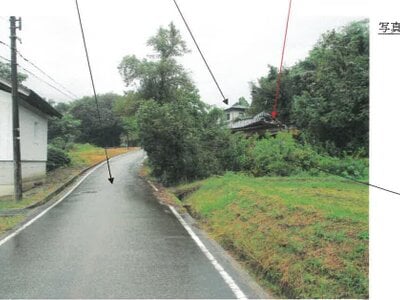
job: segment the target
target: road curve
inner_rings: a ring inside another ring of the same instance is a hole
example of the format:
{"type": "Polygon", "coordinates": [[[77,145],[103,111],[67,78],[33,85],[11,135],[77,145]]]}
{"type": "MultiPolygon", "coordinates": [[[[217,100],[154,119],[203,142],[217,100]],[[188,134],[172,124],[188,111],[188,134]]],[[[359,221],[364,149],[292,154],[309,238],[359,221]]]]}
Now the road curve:
{"type": "MultiPolygon", "coordinates": [[[[113,159],[111,165],[115,181],[113,185],[107,182],[107,169],[103,165],[85,179],[79,186],[61,202],[24,230],[0,246],[0,298],[235,298],[235,294],[177,219],[166,206],[160,204],[154,197],[150,186],[142,179],[138,177],[138,171],[145,155],[141,150],[113,159]]],[[[241,285],[246,296],[253,298],[260,294],[252,289],[253,283],[241,285]]],[[[227,269],[240,282],[248,282],[243,277],[228,265],[227,269]]],[[[216,257],[222,257],[220,252],[216,257]]]]}

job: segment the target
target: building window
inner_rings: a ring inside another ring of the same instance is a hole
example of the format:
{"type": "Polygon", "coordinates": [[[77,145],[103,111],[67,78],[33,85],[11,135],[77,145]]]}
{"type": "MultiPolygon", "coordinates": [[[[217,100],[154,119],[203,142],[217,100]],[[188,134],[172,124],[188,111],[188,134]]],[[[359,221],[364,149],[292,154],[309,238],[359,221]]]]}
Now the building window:
{"type": "Polygon", "coordinates": [[[230,118],[230,114],[228,112],[226,115],[226,118],[229,122],[230,118]]]}
{"type": "Polygon", "coordinates": [[[39,141],[40,135],[40,131],[39,124],[36,120],[34,123],[34,141],[36,145],[39,141]]]}

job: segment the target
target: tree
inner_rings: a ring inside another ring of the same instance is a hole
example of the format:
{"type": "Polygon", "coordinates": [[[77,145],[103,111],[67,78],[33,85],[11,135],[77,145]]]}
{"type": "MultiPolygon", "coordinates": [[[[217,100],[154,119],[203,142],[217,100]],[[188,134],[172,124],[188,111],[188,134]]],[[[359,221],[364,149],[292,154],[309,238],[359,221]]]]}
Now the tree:
{"type": "Polygon", "coordinates": [[[179,32],[172,22],[167,28],[160,28],[155,36],[150,38],[147,44],[152,47],[155,53],[155,60],[142,59],[138,59],[135,55],[125,56],[118,67],[120,73],[126,85],[132,87],[136,87],[135,91],[140,99],[153,99],[160,103],[170,102],[177,97],[180,92],[196,95],[197,91],[187,73],[181,65],[177,63],[175,57],[181,56],[188,52],[185,42],[183,41],[179,32]]]}
{"type": "MultiPolygon", "coordinates": [[[[251,85],[251,94],[252,100],[249,113],[254,115],[262,111],[271,112],[273,109],[276,92],[276,83],[278,75],[278,69],[270,65],[267,77],[261,77],[256,83],[252,82],[251,85]]],[[[292,86],[290,75],[290,71],[288,68],[284,68],[282,72],[279,95],[278,98],[278,104],[277,109],[279,113],[278,117],[280,121],[287,124],[291,124],[290,114],[292,102],[292,86]]]]}
{"type": "Polygon", "coordinates": [[[368,21],[358,21],[350,24],[339,31],[333,30],[325,33],[306,59],[293,68],[296,80],[303,90],[294,97],[293,112],[293,117],[297,125],[302,128],[311,140],[318,144],[328,145],[331,152],[336,154],[340,151],[355,151],[361,148],[368,153],[369,117],[369,30],[368,21]]]}
{"type": "Polygon", "coordinates": [[[239,101],[235,103],[234,106],[236,105],[240,105],[245,107],[249,107],[250,106],[248,102],[245,98],[246,97],[241,97],[237,100],[239,101]]]}
{"type": "Polygon", "coordinates": [[[123,126],[120,118],[114,114],[113,108],[115,100],[120,96],[109,92],[108,94],[98,95],[98,104],[101,121],[99,121],[97,109],[94,98],[92,97],[85,97],[74,102],[71,105],[70,114],[76,119],[80,120],[81,123],[79,127],[80,133],[77,139],[78,142],[89,143],[104,147],[115,146],[119,146],[121,134],[123,133],[123,126]]]}
{"type": "Polygon", "coordinates": [[[113,106],[113,110],[116,116],[120,118],[122,122],[123,131],[124,131],[121,138],[122,142],[128,146],[135,146],[140,143],[139,138],[139,128],[137,119],[136,115],[140,106],[144,100],[139,98],[137,94],[133,92],[126,92],[125,95],[117,98],[113,106]]]}
{"type": "Polygon", "coordinates": [[[222,127],[222,111],[207,105],[201,101],[197,90],[183,66],[177,63],[176,57],[188,52],[186,45],[175,26],[171,23],[167,28],[160,28],[155,36],[149,38],[148,45],[152,47],[156,54],[152,60],[140,60],[133,55],[124,58],[119,67],[120,72],[126,84],[130,85],[135,84],[135,90],[128,93],[116,103],[115,109],[126,120],[137,120],[141,144],[147,153],[153,174],[165,184],[169,184],[201,178],[222,172],[226,166],[226,160],[222,159],[227,153],[230,133],[222,127]]]}
{"type": "Polygon", "coordinates": [[[80,134],[80,129],[81,121],[76,119],[69,113],[64,113],[61,119],[54,117],[49,119],[48,128],[48,139],[50,143],[64,150],[66,150],[71,143],[75,141],[80,134]]]}
{"type": "MultiPolygon", "coordinates": [[[[0,62],[0,78],[6,79],[7,80],[11,82],[11,67],[10,63],[4,63],[0,62]]],[[[27,79],[28,77],[26,74],[18,72],[17,79],[19,83],[21,83],[27,79]]]]}
{"type": "MultiPolygon", "coordinates": [[[[354,152],[362,149],[368,154],[369,108],[369,50],[368,21],[357,21],[349,24],[338,31],[332,30],[324,34],[305,59],[289,68],[284,68],[281,79],[281,84],[278,102],[278,119],[289,125],[293,124],[300,128],[304,138],[315,145],[321,146],[333,154],[338,154],[344,151],[354,152]]],[[[257,83],[251,83],[251,91],[252,101],[249,113],[255,114],[261,111],[271,111],[274,103],[278,70],[270,65],[267,76],[259,78],[257,83]]]]}

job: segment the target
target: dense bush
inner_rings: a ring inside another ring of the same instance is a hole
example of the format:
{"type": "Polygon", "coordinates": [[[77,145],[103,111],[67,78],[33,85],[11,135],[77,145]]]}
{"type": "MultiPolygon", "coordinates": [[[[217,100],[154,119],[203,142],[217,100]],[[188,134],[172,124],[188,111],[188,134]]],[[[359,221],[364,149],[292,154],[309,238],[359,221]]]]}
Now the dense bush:
{"type": "Polygon", "coordinates": [[[231,164],[225,168],[234,171],[246,171],[255,176],[288,176],[306,173],[310,175],[317,175],[322,172],[343,176],[348,176],[358,179],[368,177],[368,160],[355,158],[350,156],[346,157],[338,158],[320,154],[307,144],[301,144],[295,140],[291,134],[287,133],[280,133],[274,137],[270,136],[262,139],[256,140],[255,138],[247,139],[242,136],[234,136],[231,140],[230,148],[231,164]]]}
{"type": "Polygon", "coordinates": [[[46,167],[47,171],[50,171],[60,167],[63,166],[69,165],[71,161],[67,153],[61,149],[56,147],[56,146],[50,144],[49,146],[48,144],[48,152],[47,157],[48,155],[46,167]]]}
{"type": "Polygon", "coordinates": [[[260,140],[256,143],[251,153],[254,160],[254,164],[251,169],[252,173],[257,176],[269,175],[284,176],[292,175],[302,171],[309,170],[317,158],[316,153],[309,148],[298,144],[289,133],[282,133],[276,136],[260,140]]]}
{"type": "MultiPolygon", "coordinates": [[[[332,155],[337,155],[345,151],[354,153],[362,149],[368,156],[369,134],[369,25],[367,20],[353,22],[338,30],[332,30],[325,33],[310,51],[308,56],[291,67],[283,69],[278,103],[279,119],[288,125],[294,125],[301,129],[309,144],[323,148],[332,155]]],[[[276,83],[278,76],[278,70],[270,65],[268,74],[258,79],[256,83],[251,84],[252,101],[250,111],[255,114],[261,111],[272,111],[276,92],[276,83]]]]}
{"type": "Polygon", "coordinates": [[[221,127],[218,123],[219,112],[213,109],[209,110],[199,101],[192,99],[192,101],[177,101],[160,105],[154,101],[149,101],[141,106],[138,115],[141,142],[148,155],[150,164],[154,176],[158,177],[163,183],[167,185],[194,180],[221,173],[226,169],[229,162],[229,142],[230,134],[228,130],[221,127]]]}
{"type": "Polygon", "coordinates": [[[358,179],[364,179],[368,177],[369,171],[368,169],[369,167],[368,159],[362,158],[356,158],[349,156],[341,158],[335,157],[325,156],[321,156],[318,161],[318,167],[321,169],[333,174],[358,179]]]}

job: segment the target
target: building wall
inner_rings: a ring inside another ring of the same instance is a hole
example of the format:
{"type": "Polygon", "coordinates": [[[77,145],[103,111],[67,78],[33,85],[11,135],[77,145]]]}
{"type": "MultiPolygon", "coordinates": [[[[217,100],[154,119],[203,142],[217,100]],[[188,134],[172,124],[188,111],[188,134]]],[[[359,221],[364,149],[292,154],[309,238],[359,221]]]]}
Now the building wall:
{"type": "MultiPolygon", "coordinates": [[[[46,162],[40,162],[22,161],[22,169],[21,171],[23,179],[23,191],[32,186],[36,183],[42,181],[46,173],[46,162]]],[[[14,192],[14,179],[13,174],[14,170],[12,161],[0,161],[0,196],[7,195],[12,195],[14,192]]]]}
{"type": "Polygon", "coordinates": [[[24,161],[40,161],[42,162],[47,160],[47,118],[40,113],[36,111],[32,111],[32,108],[25,106],[19,105],[19,114],[21,133],[20,131],[21,139],[21,159],[24,161]]]}
{"type": "Polygon", "coordinates": [[[12,143],[12,110],[10,94],[0,90],[0,161],[9,160],[13,160],[12,143]]]}
{"type": "Polygon", "coordinates": [[[242,117],[244,115],[244,111],[242,110],[232,110],[227,112],[226,113],[226,117],[228,118],[226,118],[228,122],[232,122],[236,120],[238,117],[242,117]],[[229,115],[229,120],[228,117],[228,113],[229,115]]]}
{"type": "MultiPolygon", "coordinates": [[[[19,109],[21,145],[22,177],[25,186],[36,181],[40,181],[46,174],[47,146],[47,120],[46,116],[27,104],[20,104],[19,109]]],[[[0,196],[13,193],[13,156],[12,131],[12,119],[11,94],[0,90],[0,196]]]]}

